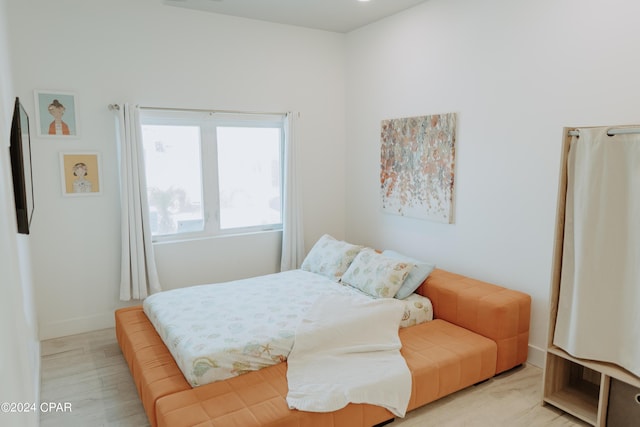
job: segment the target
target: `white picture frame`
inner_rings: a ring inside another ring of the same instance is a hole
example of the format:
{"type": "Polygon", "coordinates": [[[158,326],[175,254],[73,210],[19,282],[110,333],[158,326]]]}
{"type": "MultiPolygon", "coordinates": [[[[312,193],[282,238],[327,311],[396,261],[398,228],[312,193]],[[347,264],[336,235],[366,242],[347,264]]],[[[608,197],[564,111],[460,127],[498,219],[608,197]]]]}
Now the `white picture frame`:
{"type": "Polygon", "coordinates": [[[34,91],[35,99],[35,106],[36,128],[38,137],[58,139],[64,139],[77,138],[79,134],[78,107],[76,94],[70,92],[41,90],[34,91]]]}
{"type": "Polygon", "coordinates": [[[62,192],[63,196],[68,197],[96,196],[102,194],[101,159],[101,155],[97,152],[66,152],[60,152],[60,165],[62,192]]]}

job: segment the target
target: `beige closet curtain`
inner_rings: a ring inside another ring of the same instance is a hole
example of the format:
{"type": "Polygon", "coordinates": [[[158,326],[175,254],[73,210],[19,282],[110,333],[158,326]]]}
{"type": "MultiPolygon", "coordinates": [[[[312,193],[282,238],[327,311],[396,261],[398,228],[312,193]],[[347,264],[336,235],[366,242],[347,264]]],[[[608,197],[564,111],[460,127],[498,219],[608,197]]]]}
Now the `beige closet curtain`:
{"type": "Polygon", "coordinates": [[[626,134],[608,135],[609,128],[579,129],[579,136],[573,136],[568,157],[568,176],[562,268],[554,344],[577,357],[614,363],[640,376],[640,262],[640,134],[626,134]]]}

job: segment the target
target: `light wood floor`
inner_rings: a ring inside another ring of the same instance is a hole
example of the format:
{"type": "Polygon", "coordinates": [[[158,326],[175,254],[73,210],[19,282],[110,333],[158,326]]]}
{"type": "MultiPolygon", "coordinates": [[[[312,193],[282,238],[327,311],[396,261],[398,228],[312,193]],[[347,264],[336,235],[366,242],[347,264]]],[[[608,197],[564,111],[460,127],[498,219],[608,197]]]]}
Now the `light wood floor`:
{"type": "MultiPolygon", "coordinates": [[[[41,427],[98,427],[102,426],[137,427],[149,426],[126,363],[117,344],[113,328],[89,333],[49,340],[42,342],[42,377],[41,402],[71,403],[71,412],[41,413],[41,427]]],[[[541,405],[542,370],[534,366],[526,365],[487,381],[439,400],[408,414],[404,419],[393,422],[389,427],[457,427],[461,426],[480,427],[579,426],[588,425],[550,406],[541,405]]]]}

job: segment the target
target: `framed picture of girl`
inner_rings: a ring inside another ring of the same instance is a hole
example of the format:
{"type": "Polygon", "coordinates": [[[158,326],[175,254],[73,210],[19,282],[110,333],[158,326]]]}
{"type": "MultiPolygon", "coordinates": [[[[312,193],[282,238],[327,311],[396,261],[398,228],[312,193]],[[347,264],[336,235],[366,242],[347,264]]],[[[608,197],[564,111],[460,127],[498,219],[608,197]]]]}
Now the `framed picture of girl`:
{"type": "Polygon", "coordinates": [[[77,105],[75,94],[67,92],[53,91],[35,91],[35,110],[37,133],[38,137],[67,138],[78,137],[78,128],[77,105]]]}
{"type": "Polygon", "coordinates": [[[101,194],[101,165],[99,153],[90,153],[60,152],[60,159],[62,190],[64,196],[84,196],[97,195],[101,194]]]}

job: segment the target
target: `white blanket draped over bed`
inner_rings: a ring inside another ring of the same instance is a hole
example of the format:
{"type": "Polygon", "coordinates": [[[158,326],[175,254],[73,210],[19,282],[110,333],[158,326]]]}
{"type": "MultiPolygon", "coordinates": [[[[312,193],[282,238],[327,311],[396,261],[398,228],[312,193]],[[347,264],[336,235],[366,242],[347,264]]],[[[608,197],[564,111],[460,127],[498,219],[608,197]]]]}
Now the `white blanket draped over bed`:
{"type": "Polygon", "coordinates": [[[337,410],[350,403],[367,403],[384,407],[397,416],[403,417],[406,412],[411,392],[411,374],[400,352],[401,344],[398,334],[399,325],[404,312],[404,303],[394,299],[383,299],[355,300],[347,295],[324,295],[316,301],[297,328],[293,349],[289,355],[287,376],[289,391],[286,399],[290,408],[315,412],[328,412],[337,410]]]}

